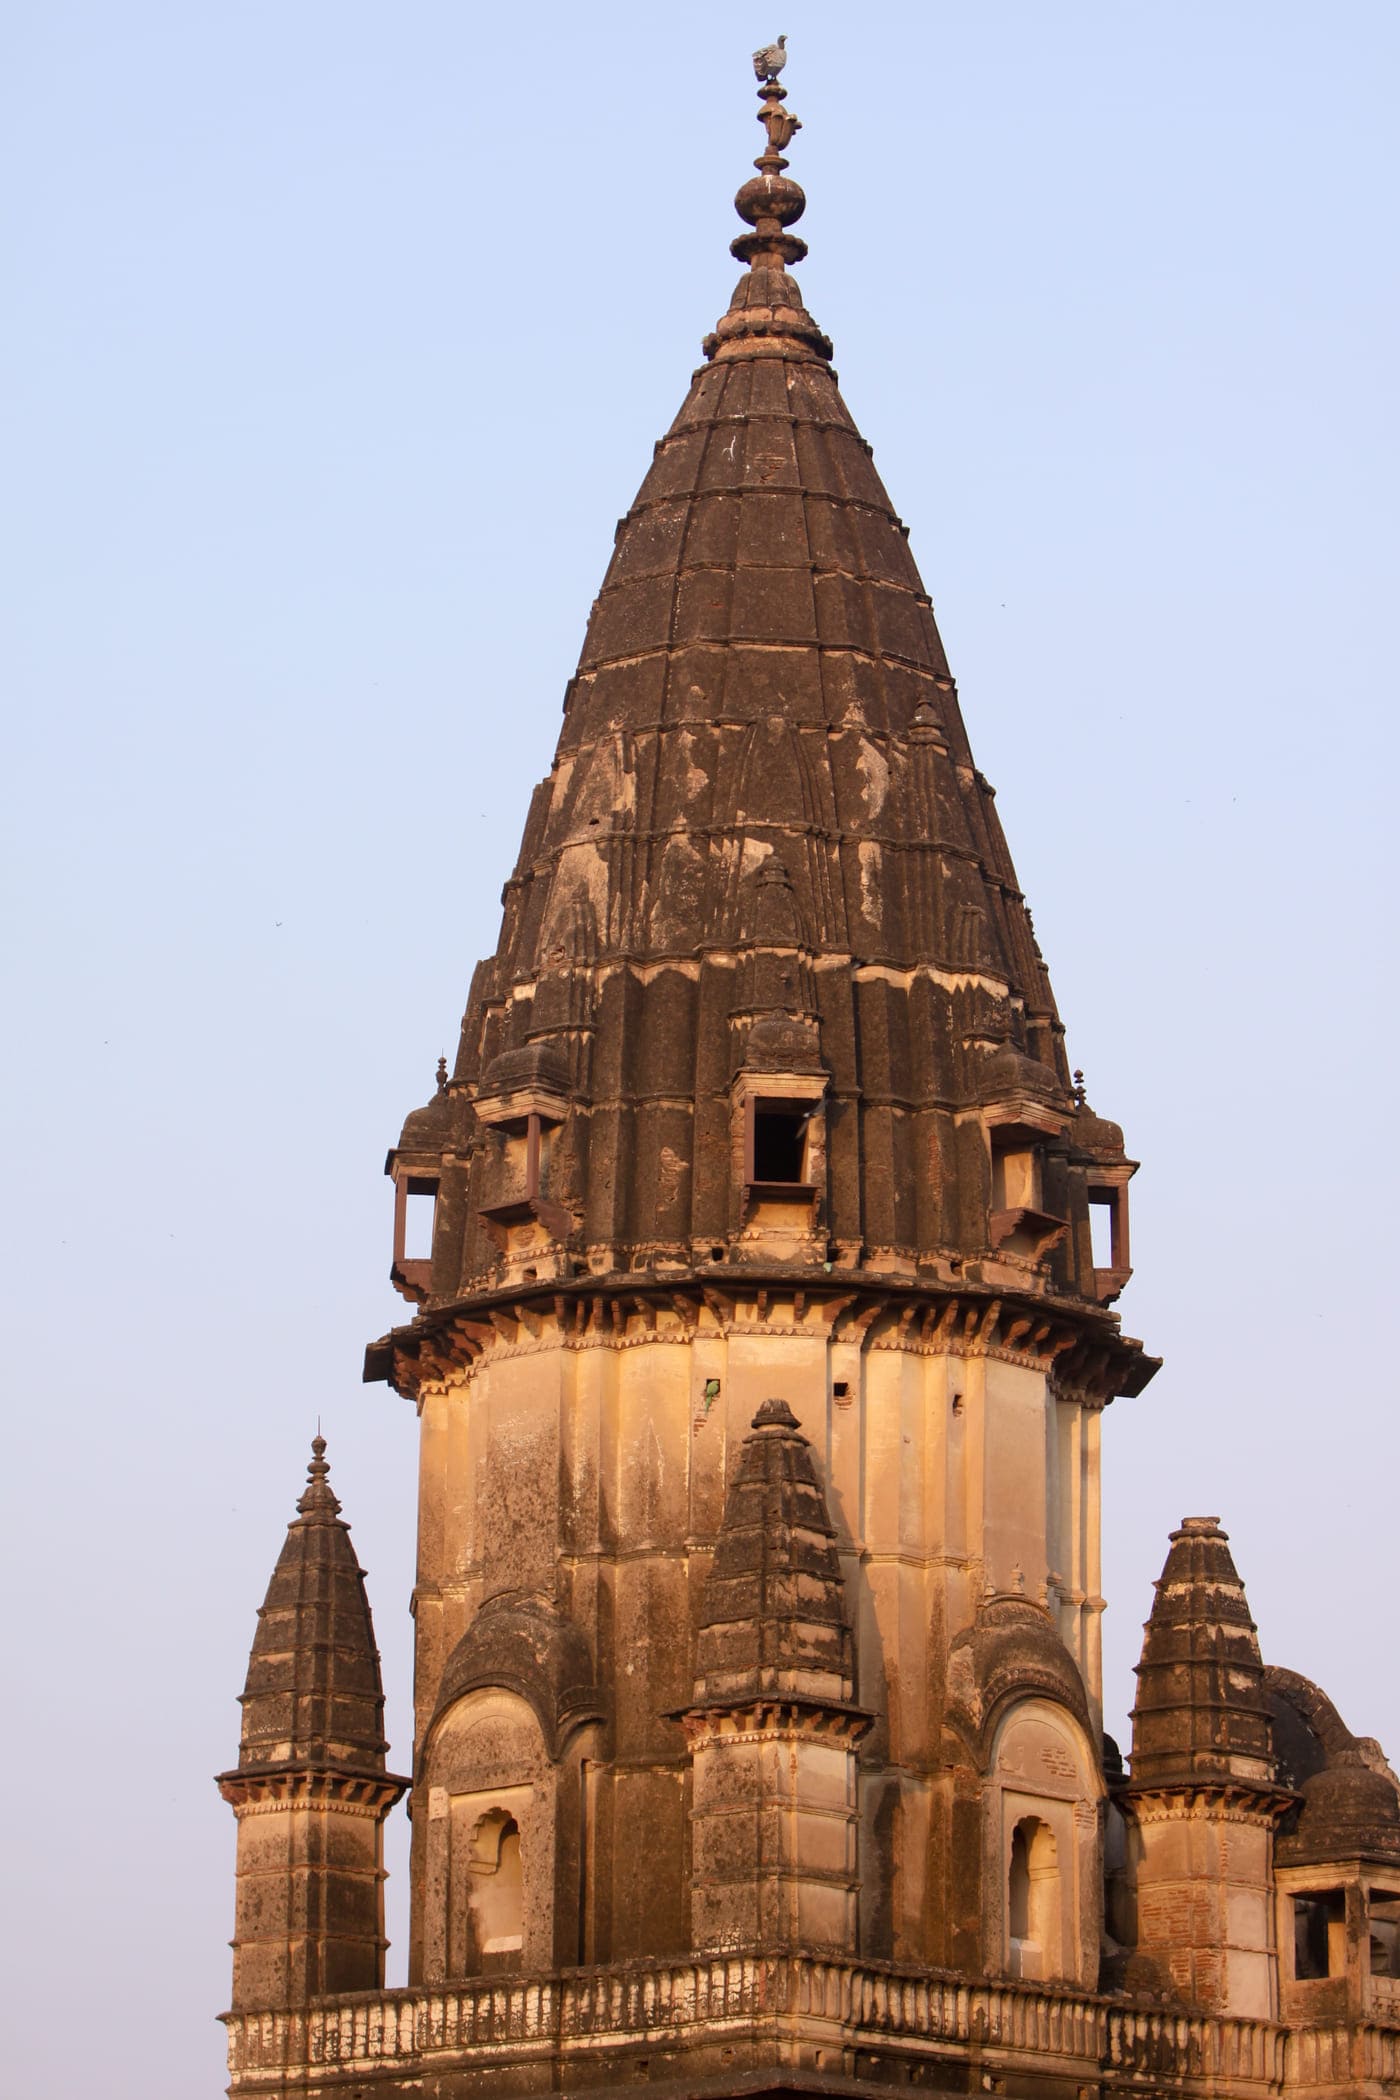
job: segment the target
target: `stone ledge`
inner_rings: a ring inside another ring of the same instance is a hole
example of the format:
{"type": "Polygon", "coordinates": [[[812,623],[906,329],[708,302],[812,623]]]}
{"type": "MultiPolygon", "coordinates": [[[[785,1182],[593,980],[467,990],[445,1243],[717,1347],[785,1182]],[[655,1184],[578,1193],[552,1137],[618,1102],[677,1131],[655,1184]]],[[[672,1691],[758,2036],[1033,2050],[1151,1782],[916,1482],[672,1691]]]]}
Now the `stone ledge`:
{"type": "Polygon", "coordinates": [[[1177,2091],[1263,2095],[1385,2085],[1400,2078],[1400,2023],[1304,2028],[1144,2007],[1056,1988],[965,1979],[888,1965],[769,1953],[746,1953],[322,1999],[304,2011],[226,2014],[232,2094],[329,2092],[354,2079],[382,2084],[429,2073],[445,2092],[465,2091],[486,2077],[499,2092],[537,2090],[541,2083],[590,2086],[716,2082],[735,2090],[761,2067],[826,2088],[916,2083],[966,2086],[970,2064],[983,2075],[1149,2091],[1168,2081],[1177,2091]]]}

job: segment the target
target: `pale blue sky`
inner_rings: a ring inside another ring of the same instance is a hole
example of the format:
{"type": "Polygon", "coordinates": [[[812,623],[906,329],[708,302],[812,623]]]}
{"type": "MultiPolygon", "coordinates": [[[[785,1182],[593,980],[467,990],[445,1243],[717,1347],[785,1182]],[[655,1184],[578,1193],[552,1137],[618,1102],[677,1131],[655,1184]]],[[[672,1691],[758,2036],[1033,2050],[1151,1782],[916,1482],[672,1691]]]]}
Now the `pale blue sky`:
{"type": "Polygon", "coordinates": [[[1168,1359],[1153,1387],[1106,1422],[1109,1725],[1121,1724],[1152,1580],[1183,1513],[1223,1515],[1270,1658],[1323,1679],[1351,1726],[1400,1749],[1393,1607],[1396,1486],[1394,992],[1395,140],[1400,14],[1388,0],[881,7],[505,9],[291,0],[228,7],[51,1],[9,16],[4,87],[3,652],[11,797],[6,847],[9,1425],[7,2058],[25,2100],[62,2100],[99,2077],[105,2100],[178,2100],[220,2088],[234,1825],[209,1776],[234,1758],[245,1651],[319,1412],[378,1615],[397,1765],[406,1763],[414,1428],[409,1405],[359,1382],[362,1344],[394,1320],[383,1153],[452,1044],[473,961],[495,945],[498,901],[612,537],[734,281],[731,196],[759,145],[747,51],[786,28],[810,253],[801,280],[922,566],[1092,1098],[1141,1159],[1125,1325],[1168,1359]]]}

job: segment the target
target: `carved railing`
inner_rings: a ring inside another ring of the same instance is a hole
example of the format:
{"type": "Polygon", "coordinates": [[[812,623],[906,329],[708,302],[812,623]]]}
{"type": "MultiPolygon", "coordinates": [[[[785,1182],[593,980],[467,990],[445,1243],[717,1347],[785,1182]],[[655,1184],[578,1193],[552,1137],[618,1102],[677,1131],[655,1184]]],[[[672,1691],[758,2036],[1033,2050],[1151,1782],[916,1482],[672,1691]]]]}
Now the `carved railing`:
{"type": "Polygon", "coordinates": [[[1209,2092],[1223,2087],[1260,2092],[1400,2080],[1400,2023],[1291,2028],[1268,2022],[1136,2008],[1059,1986],[972,1981],[881,1964],[757,1953],[586,1970],[322,1999],[305,2010],[227,2015],[230,2068],[235,2092],[306,2083],[481,2055],[497,2066],[637,2044],[697,2047],[742,2036],[878,2055],[897,2049],[932,2058],[971,2054],[987,2064],[1033,2058],[1042,2068],[1053,2061],[1122,2090],[1168,2082],[1209,2092]]]}
{"type": "Polygon", "coordinates": [[[1287,2085],[1297,2088],[1381,2085],[1389,2089],[1400,2083],[1400,2015],[1394,2025],[1379,2025],[1370,2021],[1290,2030],[1288,2038],[1287,2085]]]}

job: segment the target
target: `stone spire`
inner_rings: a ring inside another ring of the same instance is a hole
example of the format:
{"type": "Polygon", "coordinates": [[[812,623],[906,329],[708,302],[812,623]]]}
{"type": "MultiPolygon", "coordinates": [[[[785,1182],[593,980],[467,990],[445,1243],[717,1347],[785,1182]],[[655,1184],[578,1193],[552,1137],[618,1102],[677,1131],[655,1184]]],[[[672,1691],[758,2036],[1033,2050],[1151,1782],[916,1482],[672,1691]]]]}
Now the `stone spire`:
{"type": "Polygon", "coordinates": [[[785,1399],[769,1398],[756,1411],[729,1488],[699,1617],[693,1704],[682,1714],[692,1759],[692,1943],[696,1949],[799,1942],[852,1952],[856,1933],[856,1748],[872,1717],[852,1702],[855,1675],[852,1636],[835,1533],[809,1444],[785,1399]]]}
{"type": "Polygon", "coordinates": [[[243,1693],[239,1773],[334,1771],[380,1779],[385,1775],[384,1694],[364,1576],[330,1484],[324,1437],[314,1437],[307,1481],[260,1609],[243,1693]]]}
{"type": "Polygon", "coordinates": [[[1271,1785],[1276,1774],[1262,1660],[1244,1589],[1217,1517],[1193,1517],[1171,1534],[1170,1548],[1146,1627],[1133,1717],[1131,1772],[1133,1785],[1154,1787],[1231,1781],[1271,1785]]]}
{"type": "Polygon", "coordinates": [[[219,1789],[239,1818],[233,2007],[298,2005],[320,1992],[382,1988],[384,1967],[382,1823],[409,1783],[387,1771],[381,1675],[364,1579],[328,1477],[324,1437],[314,1438],[307,1479],[260,1610],[244,1687],[239,1764],[218,1777],[219,1789]]]}
{"type": "MultiPolygon", "coordinates": [[[[450,1074],[389,1155],[401,1223],[432,1205],[431,1252],[399,1238],[391,1272],[416,1314],[370,1350],[365,1369],[421,1403],[422,1491],[415,1607],[416,1787],[437,1805],[504,1785],[463,1708],[531,1679],[495,1639],[504,1596],[522,1643],[572,1620],[598,1697],[562,1751],[552,1838],[520,1828],[525,1911],[592,1962],[687,1946],[806,1944],[942,1963],[975,1931],[1004,1959],[999,1918],[976,1894],[1010,1835],[972,1766],[988,1740],[959,1736],[960,1777],[948,1781],[949,1648],[992,1590],[1021,1585],[977,1652],[999,1667],[997,1716],[1049,1685],[1067,1691],[1053,1819],[1079,1888],[1096,1886],[1099,1704],[1098,1460],[1101,1410],[1155,1369],[1105,1304],[1127,1265],[1094,1266],[1090,1203],[1125,1200],[1131,1165],[1106,1121],[1076,1143],[1077,1104],[1050,985],[987,783],[974,762],[927,590],[796,281],[804,199],[786,164],[796,125],[769,61],[758,99],[763,151],[739,193],[738,284],[624,518],[582,642],[551,767],[532,796],[495,951],[474,973],[450,1074]],[[871,1634],[855,1677],[846,1583],[871,1634]],[[861,1534],[837,1570],[836,1513],[861,1534]],[[856,1818],[864,1816],[869,1870],[855,1866],[856,1818]]],[[[437,1960],[470,1859],[443,1813],[416,1824],[415,1947],[437,1960]]],[[[546,1701],[501,1766],[521,1788],[560,1741],[546,1701]]],[[[1071,1974],[1088,1977],[1097,1947],[1082,1917],[1061,1934],[1071,1974]]]]}
{"type": "Polygon", "coordinates": [[[786,1400],[769,1398],[756,1412],[728,1492],[714,1557],[706,1583],[697,1644],[695,1706],[733,1706],[766,1701],[799,1701],[815,1705],[850,1702],[853,1692],[852,1640],[835,1534],[809,1446],[786,1400]]]}
{"type": "Polygon", "coordinates": [[[928,592],[791,271],[807,250],[793,229],[807,201],[785,158],[798,124],[775,76],[758,89],[764,147],[735,201],[746,228],[732,246],[745,271],[625,518],[586,631],[551,771],[533,798],[494,956],[475,973],[448,1091],[410,1118],[388,1164],[401,1194],[438,1192],[432,1263],[395,1258],[394,1282],[424,1310],[406,1347],[395,1337],[371,1352],[368,1371],[414,1388],[423,1342],[451,1357],[465,1346],[453,1305],[515,1282],[550,1288],[584,1274],[676,1272],[715,1258],[913,1275],[921,1264],[966,1280],[977,1260],[989,1290],[1047,1288],[1087,1305],[1113,1390],[1136,1389],[1151,1371],[1102,1306],[1126,1278],[1093,1267],[1088,1190],[1133,1164],[1069,1156],[1075,1105],[1053,994],[986,781],[974,763],[928,592]],[[736,1185],[735,1074],[749,1063],[749,1034],[776,1014],[801,1021],[808,1121],[807,1210],[767,1230],[736,1185]],[[549,1065],[548,1086],[522,1074],[526,1055],[549,1065]],[[926,1163],[919,1175],[894,1171],[905,1155],[926,1163]],[[997,1160],[1014,1152],[1010,1197],[997,1160]],[[1039,1155],[1055,1146],[1052,1189],[1039,1155]]]}
{"type": "Polygon", "coordinates": [[[1146,1628],[1132,1725],[1131,1779],[1118,1798],[1137,1830],[1130,1854],[1136,1918],[1136,1958],[1142,1972],[1197,2006],[1241,2017],[1274,2019],[1279,2013],[1273,1857],[1276,1827],[1295,1798],[1279,1785],[1262,1661],[1244,1590],[1217,1517],[1186,1518],[1174,1533],[1146,1628]]]}

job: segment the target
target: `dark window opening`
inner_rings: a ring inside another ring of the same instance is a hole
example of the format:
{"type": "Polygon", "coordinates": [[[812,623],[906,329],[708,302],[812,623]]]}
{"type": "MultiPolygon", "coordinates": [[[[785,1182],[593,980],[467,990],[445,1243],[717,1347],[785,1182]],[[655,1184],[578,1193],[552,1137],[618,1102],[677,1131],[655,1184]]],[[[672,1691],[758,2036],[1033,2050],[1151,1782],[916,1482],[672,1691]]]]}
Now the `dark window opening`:
{"type": "Polygon", "coordinates": [[[806,1132],[808,1113],[807,1108],[764,1102],[755,1104],[753,1138],[753,1180],[758,1183],[803,1185],[805,1179],[806,1132]]]}
{"type": "Polygon", "coordinates": [[[1115,1266],[1114,1255],[1114,1219],[1112,1199],[1090,1194],[1089,1215],[1093,1264],[1096,1269],[1110,1269],[1115,1266]]]}
{"type": "Polygon", "coordinates": [[[1342,1974],[1345,1966],[1345,1904],[1343,1890],[1294,1896],[1295,1976],[1300,1980],[1314,1980],[1342,1974]]]}
{"type": "Polygon", "coordinates": [[[849,1393],[849,1381],[839,1380],[833,1382],[833,1394],[836,1399],[845,1399],[849,1393]]]}

